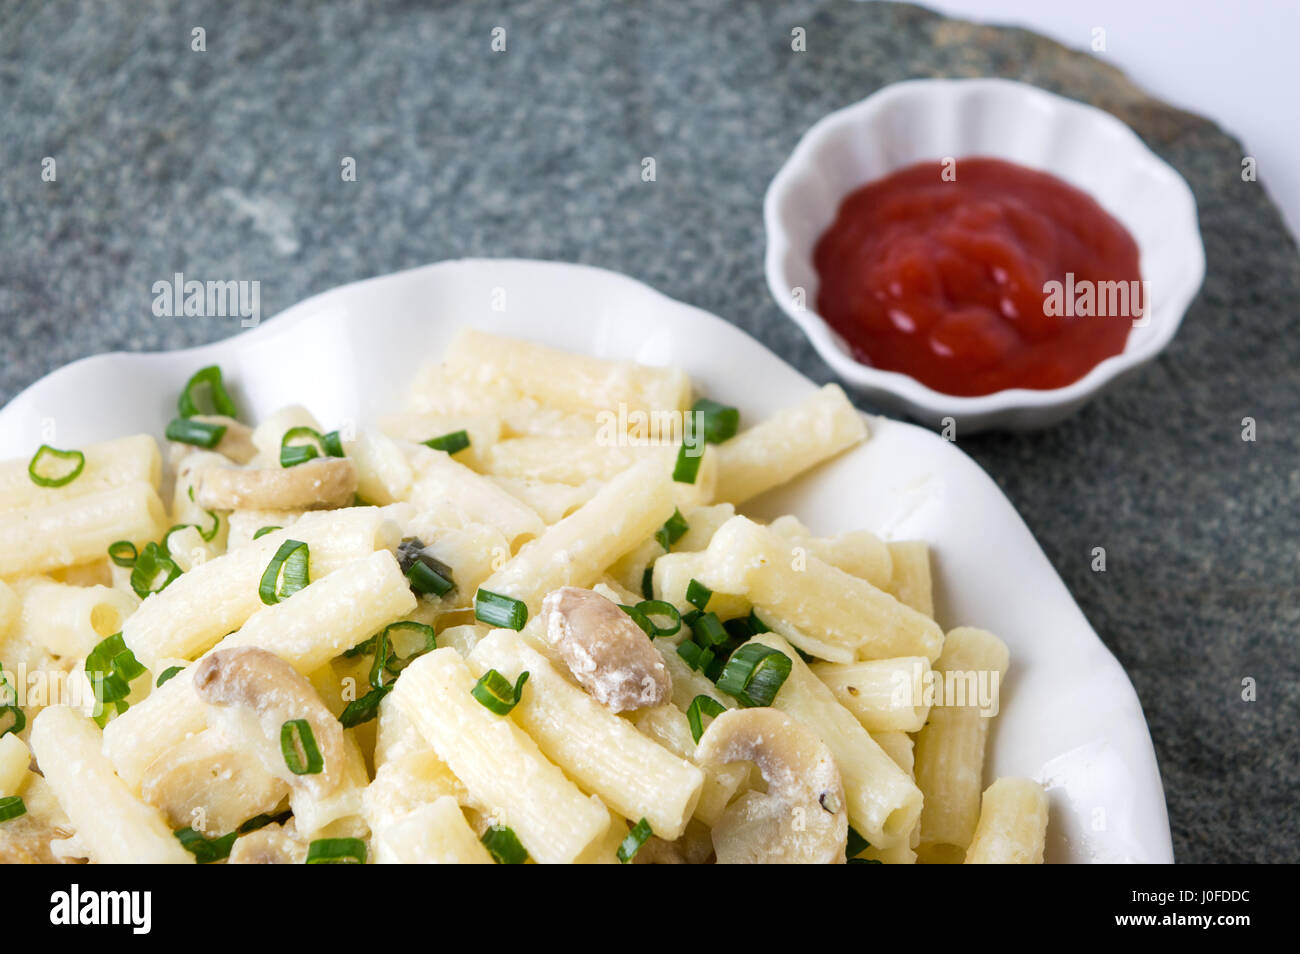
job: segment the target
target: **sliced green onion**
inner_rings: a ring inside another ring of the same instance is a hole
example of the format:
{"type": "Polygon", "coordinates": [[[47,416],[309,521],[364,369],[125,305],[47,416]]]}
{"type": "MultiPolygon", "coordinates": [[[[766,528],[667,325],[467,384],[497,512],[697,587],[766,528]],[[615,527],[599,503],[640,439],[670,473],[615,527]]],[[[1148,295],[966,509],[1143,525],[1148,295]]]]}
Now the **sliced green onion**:
{"type": "Polygon", "coordinates": [[[693,670],[701,670],[714,660],[714,652],[709,649],[703,649],[693,641],[684,641],[677,648],[678,655],[682,657],[693,670]]]}
{"type": "Polygon", "coordinates": [[[211,542],[216,536],[220,528],[220,519],[214,511],[206,510],[203,512],[208,516],[212,518],[213,524],[210,531],[205,532],[202,527],[197,524],[194,525],[201,537],[206,542],[211,542]]]}
{"type": "Polygon", "coordinates": [[[184,667],[180,666],[172,666],[162,672],[156,682],[156,687],[160,687],[168,681],[173,678],[182,671],[184,667]]]}
{"type": "Polygon", "coordinates": [[[226,425],[199,421],[181,417],[171,419],[165,430],[165,436],[168,440],[209,449],[214,448],[220,443],[227,430],[226,425]]]}
{"type": "Polygon", "coordinates": [[[710,682],[716,683],[723,670],[729,658],[729,651],[725,645],[719,648],[713,659],[704,667],[703,672],[710,682]]]}
{"type": "Polygon", "coordinates": [[[761,707],[770,705],[792,670],[792,660],[780,651],[759,643],[747,643],[732,654],[717,682],[718,689],[731,695],[745,707],[761,707]]]}
{"type": "Polygon", "coordinates": [[[680,613],[673,604],[663,600],[646,600],[636,605],[635,610],[643,616],[653,628],[652,637],[672,636],[680,631],[682,623],[680,613]],[[668,617],[671,623],[662,626],[654,620],[659,616],[668,617]]]}
{"type": "Polygon", "coordinates": [[[689,529],[689,525],[682,515],[679,509],[675,508],[674,513],[655,534],[655,539],[662,545],[665,550],[669,550],[689,529]]]}
{"type": "Polygon", "coordinates": [[[852,859],[859,855],[871,845],[859,832],[849,825],[846,846],[846,858],[852,859]]]}
{"type": "Polygon", "coordinates": [[[370,684],[377,689],[383,688],[392,681],[388,676],[395,677],[417,658],[436,648],[436,637],[433,627],[419,622],[407,620],[390,624],[379,634],[376,645],[374,661],[370,673],[370,684]],[[402,652],[396,651],[396,640],[405,635],[413,636],[417,641],[414,646],[404,646],[402,652]]]}
{"type": "Polygon", "coordinates": [[[523,688],[529,677],[529,671],[523,671],[512,688],[508,679],[494,669],[489,669],[478,681],[470,692],[477,701],[494,713],[503,716],[509,714],[520,701],[523,688]]]}
{"type": "Polygon", "coordinates": [[[206,838],[199,832],[190,827],[174,830],[173,834],[187,851],[194,855],[197,864],[210,864],[228,858],[239,832],[231,832],[226,835],[211,839],[206,838]]]}
{"type": "Polygon", "coordinates": [[[346,456],[339,431],[336,430],[327,432],[320,437],[321,446],[327,456],[341,458],[346,456]]]}
{"type": "Polygon", "coordinates": [[[129,568],[133,567],[138,556],[137,547],[129,540],[120,540],[109,545],[108,554],[113,563],[120,567],[129,568]]]}
{"type": "Polygon", "coordinates": [[[314,839],[310,844],[305,864],[366,864],[366,847],[363,839],[351,838],[314,839]]]}
{"type": "Polygon", "coordinates": [[[854,858],[850,858],[846,860],[846,864],[883,864],[883,862],[878,859],[854,858]]]}
{"type": "Polygon", "coordinates": [[[258,529],[253,535],[252,539],[256,540],[265,535],[279,530],[284,528],[278,526],[265,526],[258,529]]]}
{"type": "Polygon", "coordinates": [[[406,575],[414,591],[419,594],[430,594],[441,597],[452,591],[455,587],[451,569],[435,558],[421,552],[411,563],[410,567],[406,570],[406,575]]]}
{"type": "Polygon", "coordinates": [[[695,641],[704,648],[723,645],[727,640],[728,636],[725,628],[715,613],[702,613],[691,625],[695,641]]]}
{"type": "Polygon", "coordinates": [[[7,821],[24,815],[27,811],[23,799],[16,795],[0,798],[0,822],[7,821]]]}
{"type": "Polygon", "coordinates": [[[375,652],[380,634],[376,634],[365,641],[344,651],[341,655],[345,658],[350,658],[375,652]]]}
{"type": "Polygon", "coordinates": [[[233,418],[237,416],[236,408],[224,386],[220,368],[214,365],[201,369],[190,378],[178,399],[178,410],[181,416],[187,418],[202,414],[222,415],[233,418]],[[202,396],[201,390],[204,386],[208,387],[210,400],[208,407],[200,407],[199,400],[202,396]]]}
{"type": "Polygon", "coordinates": [[[295,445],[281,448],[280,463],[282,468],[288,468],[302,464],[319,457],[316,448],[309,445],[295,445]]]}
{"type": "Polygon", "coordinates": [[[635,606],[631,606],[624,604],[617,604],[648,637],[653,638],[655,628],[653,623],[642,613],[635,606]]]}
{"type": "Polygon", "coordinates": [[[653,588],[653,564],[650,564],[644,569],[641,580],[641,593],[646,600],[654,599],[653,588]]]}
{"type": "Polygon", "coordinates": [[[424,445],[436,450],[444,451],[451,456],[470,446],[471,441],[467,431],[462,429],[424,441],[424,445]]]}
{"type": "Polygon", "coordinates": [[[748,619],[751,630],[756,634],[766,633],[771,631],[769,627],[765,624],[756,616],[755,612],[751,609],[748,619]]]}
{"type": "Polygon", "coordinates": [[[142,599],[163,590],[182,574],[180,567],[174,562],[164,548],[150,541],[137,556],[130,577],[130,584],[134,592],[142,599]]]}
{"type": "Polygon", "coordinates": [[[349,703],[338,718],[344,729],[352,728],[375,719],[379,710],[379,705],[392,688],[390,684],[380,688],[371,690],[364,696],[349,703]]]}
{"type": "Polygon", "coordinates": [[[26,726],[27,720],[23,709],[15,704],[0,706],[0,737],[10,733],[19,734],[26,726]]]}
{"type": "Polygon", "coordinates": [[[519,631],[523,629],[528,617],[527,605],[519,600],[480,588],[475,596],[475,619],[493,626],[519,631]]]}
{"type": "Polygon", "coordinates": [[[689,581],[685,596],[686,601],[703,612],[706,608],[708,602],[712,595],[713,591],[693,578],[689,581]]]}
{"type": "Polygon", "coordinates": [[[703,449],[698,453],[692,453],[687,445],[683,444],[679,450],[672,476],[673,481],[681,483],[694,484],[697,478],[703,457],[703,449]]]}
{"type": "Polygon", "coordinates": [[[490,825],[481,837],[481,842],[497,864],[523,864],[528,860],[528,854],[511,828],[501,825],[490,825]]]}
{"type": "Polygon", "coordinates": [[[312,775],[321,773],[324,766],[323,757],[318,747],[311,727],[305,718],[283,722],[280,735],[281,750],[287,767],[294,775],[312,775]]]}
{"type": "MultiPolygon", "coordinates": [[[[125,643],[120,632],[105,639],[95,646],[87,656],[84,668],[97,692],[97,700],[103,707],[112,703],[118,715],[129,707],[127,700],[131,690],[130,682],[145,672],[145,667],[139,663],[125,643]]],[[[103,727],[109,718],[108,708],[101,708],[100,714],[94,717],[97,724],[103,727]]]]}
{"type": "Polygon", "coordinates": [[[692,411],[703,418],[703,433],[706,443],[720,444],[735,436],[739,428],[739,410],[702,397],[694,403],[692,411]]]}
{"type": "Polygon", "coordinates": [[[626,864],[632,861],[635,855],[654,833],[647,820],[643,817],[632,828],[617,850],[617,858],[621,864],[626,864]]]}
{"type": "Polygon", "coordinates": [[[280,453],[280,463],[283,468],[291,467],[319,457],[346,457],[338,431],[331,431],[324,435],[309,426],[296,426],[286,431],[283,436],[280,453]],[[312,443],[293,443],[306,438],[312,443]]]}
{"type": "Polygon", "coordinates": [[[716,717],[727,711],[725,706],[708,695],[700,694],[693,699],[687,711],[687,716],[693,738],[698,745],[704,731],[702,720],[703,715],[716,717]]]}
{"type": "Polygon", "coordinates": [[[279,816],[274,816],[267,814],[260,814],[249,819],[238,827],[237,834],[244,835],[259,830],[273,823],[282,823],[291,816],[291,812],[286,812],[279,816]]]}
{"type": "Polygon", "coordinates": [[[83,472],[85,464],[85,455],[79,450],[59,450],[44,444],[39,447],[29,464],[28,471],[30,479],[39,486],[50,488],[62,487],[70,483],[83,472]]]}
{"type": "Polygon", "coordinates": [[[264,604],[273,605],[287,598],[307,586],[309,582],[309,548],[306,543],[294,540],[286,540],[281,545],[265,570],[259,585],[259,596],[264,604]]]}

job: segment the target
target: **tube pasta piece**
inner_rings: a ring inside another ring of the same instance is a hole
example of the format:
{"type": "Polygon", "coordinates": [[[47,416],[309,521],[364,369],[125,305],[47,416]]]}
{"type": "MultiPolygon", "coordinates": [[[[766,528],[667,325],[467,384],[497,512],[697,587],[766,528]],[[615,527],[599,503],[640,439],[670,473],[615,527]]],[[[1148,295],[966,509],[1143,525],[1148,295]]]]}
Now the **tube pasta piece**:
{"type": "Polygon", "coordinates": [[[289,793],[288,784],[264,769],[254,752],[213,729],[206,729],[186,739],[157,758],[147,769],[141,785],[142,800],[159,810],[170,829],[195,827],[209,837],[223,835],[234,830],[249,819],[263,813],[272,813],[289,793]]]}
{"type": "Polygon", "coordinates": [[[0,798],[18,794],[26,781],[31,757],[28,747],[17,734],[9,733],[0,737],[0,798]]]}
{"type": "Polygon", "coordinates": [[[339,512],[307,515],[291,527],[270,534],[185,572],[161,593],[151,595],[123,625],[123,638],[138,660],[152,671],[160,672],[159,661],[170,658],[194,658],[226,634],[238,629],[255,613],[265,609],[258,592],[261,577],[281,544],[288,538],[308,543],[311,580],[320,580],[338,568],[369,556],[378,549],[396,547],[398,530],[377,508],[353,508],[339,512]],[[204,612],[193,612],[200,605],[204,612]]]}
{"type": "Polygon", "coordinates": [[[402,442],[418,444],[463,430],[470,440],[469,446],[454,455],[457,461],[478,470],[482,470],[482,453],[502,438],[502,420],[494,414],[460,412],[454,413],[406,413],[391,415],[380,419],[380,430],[389,437],[402,442]]]}
{"type": "Polygon", "coordinates": [[[546,620],[547,640],[567,666],[572,675],[594,699],[614,713],[659,705],[669,698],[672,690],[670,677],[661,657],[645,634],[617,604],[593,591],[567,586],[553,591],[543,600],[541,613],[546,620]]]}
{"type": "Polygon", "coordinates": [[[209,468],[201,474],[195,500],[204,509],[226,511],[243,509],[288,510],[338,509],[350,506],[357,495],[358,481],[356,464],[348,458],[317,458],[292,467],[229,468],[209,468]]]}
{"type": "Polygon", "coordinates": [[[856,716],[863,727],[873,732],[917,732],[924,726],[931,707],[925,703],[924,683],[931,668],[929,660],[922,655],[890,659],[837,663],[819,662],[811,666],[811,671],[828,686],[842,705],[856,716]]]}
{"type": "MultiPolygon", "coordinates": [[[[385,549],[353,563],[343,572],[327,575],[282,602],[250,614],[243,626],[217,644],[220,649],[254,646],[276,654],[306,675],[415,609],[415,599],[393,555],[385,549]]],[[[152,692],[149,697],[109,723],[105,731],[104,749],[126,784],[137,788],[150,762],[207,723],[193,687],[194,666],[188,667],[152,692]]],[[[243,553],[272,538],[268,536],[238,553],[243,553]]],[[[128,623],[143,614],[147,602],[128,623]]],[[[204,564],[204,568],[215,566],[219,561],[204,564]]],[[[184,576],[164,593],[178,586],[184,576]]]]}
{"type": "Polygon", "coordinates": [[[634,447],[598,443],[595,436],[585,439],[524,436],[504,440],[488,448],[481,456],[484,470],[494,477],[518,480],[530,479],[578,487],[593,481],[598,483],[610,480],[637,462],[640,456],[634,447]]]}
{"type": "Polygon", "coordinates": [[[910,776],[914,774],[914,741],[908,733],[901,731],[873,731],[869,733],[874,741],[881,747],[900,768],[910,776]]]}
{"type": "Polygon", "coordinates": [[[827,563],[864,580],[876,587],[890,592],[893,569],[890,546],[866,529],[851,531],[828,538],[817,538],[793,516],[782,516],[770,524],[770,529],[806,550],[810,554],[827,563]]]}
{"type": "Polygon", "coordinates": [[[704,781],[703,773],[695,766],[654,742],[568,681],[549,662],[511,631],[495,630],[471,651],[470,662],[481,670],[494,669],[513,682],[524,672],[531,674],[520,701],[510,715],[536,741],[542,752],[585,790],[599,796],[608,807],[627,818],[646,818],[654,831],[671,840],[679,836],[692,815],[704,781]]]}
{"type": "Polygon", "coordinates": [[[495,527],[509,542],[511,553],[546,530],[545,524],[537,514],[490,478],[479,474],[455,460],[444,452],[422,447],[409,447],[409,452],[414,474],[409,500],[418,511],[433,511],[452,500],[466,521],[495,527]]]}
{"type": "Polygon", "coordinates": [[[886,658],[917,654],[933,660],[940,650],[944,636],[936,623],[868,583],[805,553],[796,552],[784,537],[739,515],[718,529],[700,560],[698,580],[713,591],[747,596],[766,624],[776,629],[779,622],[786,623],[785,634],[794,640],[800,632],[817,643],[800,647],[830,661],[847,662],[855,658],[886,658]]]}
{"type": "MultiPolygon", "coordinates": [[[[708,555],[704,552],[681,552],[665,554],[656,560],[653,567],[652,584],[655,598],[670,602],[683,613],[695,608],[686,599],[687,590],[692,579],[702,580],[707,575],[708,555]]],[[[747,615],[752,607],[750,601],[743,595],[715,589],[708,602],[707,609],[723,618],[730,618],[747,615]]]]}
{"type": "Polygon", "coordinates": [[[28,472],[30,458],[0,462],[0,514],[46,506],[94,493],[136,485],[146,485],[156,491],[160,485],[161,459],[158,445],[152,436],[136,435],[92,444],[80,449],[86,458],[83,469],[75,479],[60,487],[42,487],[32,481],[28,472]]]}
{"type": "Polygon", "coordinates": [[[613,479],[575,513],[546,529],[542,536],[521,549],[516,556],[484,582],[481,588],[523,601],[531,613],[537,613],[544,595],[563,586],[589,587],[599,580],[605,569],[652,534],[674,513],[670,478],[660,470],[656,461],[646,460],[613,479]]]}
{"type": "Polygon", "coordinates": [[[833,694],[812,672],[788,643],[774,632],[755,636],[751,641],[779,650],[792,660],[791,672],[773,701],[773,706],[811,729],[830,749],[843,777],[850,824],[873,845],[889,847],[906,838],[920,816],[922,801],[921,791],[873,739],[850,712],[838,703],[833,694]]]}
{"type": "Polygon", "coordinates": [[[570,353],[530,342],[496,336],[468,328],[458,334],[443,357],[447,376],[464,383],[478,393],[529,397],[572,414],[593,417],[601,412],[614,415],[621,406],[627,413],[669,410],[686,411],[690,404],[690,381],[681,369],[646,366],[570,353]]]}
{"type": "Polygon", "coordinates": [[[112,766],[101,750],[101,734],[93,722],[71,709],[57,705],[43,710],[34,720],[30,742],[42,772],[93,860],[100,863],[192,863],[194,859],[178,842],[157,811],[139,800],[114,773],[112,766]]]}
{"type": "Polygon", "coordinates": [[[379,505],[391,504],[407,497],[414,479],[414,474],[405,452],[393,439],[378,431],[362,430],[354,440],[346,443],[345,448],[348,459],[352,460],[357,470],[357,494],[368,503],[379,505]]]}
{"type": "Polygon", "coordinates": [[[253,431],[252,440],[258,451],[258,456],[255,462],[267,467],[279,465],[280,453],[284,435],[290,430],[297,427],[308,427],[318,432],[321,432],[321,425],[307,409],[299,405],[287,405],[270,414],[253,431]]]}
{"type": "Polygon", "coordinates": [[[892,572],[888,586],[884,587],[900,601],[930,618],[934,618],[934,609],[929,547],[924,541],[902,541],[887,544],[892,564],[892,572]]]}
{"type": "Polygon", "coordinates": [[[460,807],[454,798],[443,796],[432,802],[420,806],[374,835],[375,862],[382,864],[495,864],[493,859],[466,820],[460,807]]]}
{"type": "Polygon", "coordinates": [[[735,506],[729,503],[716,504],[699,506],[683,511],[683,516],[688,525],[688,529],[671,548],[675,552],[695,552],[704,550],[718,529],[735,515],[735,506]]]}
{"type": "Polygon", "coordinates": [[[441,758],[466,786],[472,800],[513,830],[532,858],[540,863],[564,863],[573,861],[608,830],[611,815],[597,797],[588,798],[543,754],[535,742],[512,719],[494,714],[471,695],[476,680],[465,661],[452,649],[442,648],[420,657],[406,669],[398,683],[409,682],[411,691],[398,702],[441,758]]]}
{"type": "Polygon", "coordinates": [[[72,586],[38,577],[20,581],[15,586],[21,602],[17,624],[20,637],[42,646],[56,656],[83,657],[90,653],[99,642],[121,630],[123,622],[141,603],[133,594],[101,585],[85,587],[72,586]]]}
{"type": "Polygon", "coordinates": [[[863,415],[854,408],[838,385],[828,384],[800,404],[783,410],[716,447],[719,470],[714,499],[739,505],[770,489],[788,482],[801,473],[866,439],[868,432],[863,415]]]}
{"type": "Polygon", "coordinates": [[[286,511],[274,510],[244,510],[231,512],[227,518],[228,527],[227,552],[235,550],[254,542],[255,536],[259,531],[265,528],[286,529],[294,524],[304,515],[305,511],[293,510],[286,511]]]}
{"type": "Polygon", "coordinates": [[[754,762],[767,785],[766,793],[748,792],[722,816],[711,835],[719,864],[752,863],[844,863],[848,823],[844,786],[830,749],[813,732],[785,714],[769,707],[727,711],[718,716],[704,733],[697,748],[697,758],[703,763],[754,762]]]}
{"type": "Polygon", "coordinates": [[[42,505],[0,514],[0,577],[36,574],[102,560],[110,544],[125,539],[140,547],[159,536],[166,523],[162,503],[153,487],[145,483],[134,483],[70,497],[60,497],[42,505]]]}
{"type": "MultiPolygon", "coordinates": [[[[965,705],[952,704],[957,700],[945,699],[946,704],[932,706],[928,723],[917,736],[915,755],[915,777],[925,797],[918,854],[923,863],[961,863],[972,840],[978,822],[986,743],[990,719],[972,699],[961,700],[965,705]]],[[[995,691],[1007,669],[1009,656],[1006,646],[988,631],[962,626],[947,633],[943,653],[934,664],[935,674],[959,676],[964,684],[981,673],[996,674],[995,691]]]]}
{"type": "Polygon", "coordinates": [[[495,482],[538,514],[547,525],[552,524],[570,515],[592,498],[599,491],[600,483],[594,480],[589,480],[579,485],[573,485],[534,479],[523,479],[507,477],[493,477],[495,482]]]}
{"type": "Polygon", "coordinates": [[[979,820],[965,859],[965,864],[1042,864],[1048,818],[1048,799],[1042,786],[1031,779],[1005,777],[997,780],[984,792],[979,820]]]}
{"type": "Polygon", "coordinates": [[[495,527],[479,524],[472,524],[463,528],[441,529],[422,539],[426,543],[425,552],[452,569],[455,588],[439,601],[446,607],[472,607],[476,591],[494,572],[494,563],[504,560],[509,553],[509,543],[504,535],[495,527]]]}

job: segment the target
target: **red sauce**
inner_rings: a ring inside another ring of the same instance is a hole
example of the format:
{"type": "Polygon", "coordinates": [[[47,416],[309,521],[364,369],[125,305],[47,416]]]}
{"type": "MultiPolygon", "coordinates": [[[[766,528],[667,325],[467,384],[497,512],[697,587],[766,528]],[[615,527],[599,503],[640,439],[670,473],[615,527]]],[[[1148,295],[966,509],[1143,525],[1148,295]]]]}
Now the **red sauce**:
{"type": "Polygon", "coordinates": [[[834,222],[818,241],[813,259],[821,282],[816,309],[848,343],[855,358],[864,364],[905,373],[935,390],[954,395],[982,395],[1010,388],[1051,389],[1074,382],[1105,358],[1120,353],[1147,297],[1140,283],[1138,247],[1125,228],[1088,195],[1053,176],[997,159],[969,158],[956,160],[945,182],[941,162],[918,163],[858,189],[844,200],[834,222]],[[1121,290],[1102,282],[1133,282],[1121,290]],[[1058,292],[1046,283],[1061,282],[1058,292]]]}

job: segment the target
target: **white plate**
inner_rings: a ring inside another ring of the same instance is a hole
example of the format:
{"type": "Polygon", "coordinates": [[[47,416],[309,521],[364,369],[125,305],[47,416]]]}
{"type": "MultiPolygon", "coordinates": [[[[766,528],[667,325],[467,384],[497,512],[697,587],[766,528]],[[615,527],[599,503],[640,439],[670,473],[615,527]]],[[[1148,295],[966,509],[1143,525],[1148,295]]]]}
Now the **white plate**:
{"type": "MultiPolygon", "coordinates": [[[[738,406],[751,422],[807,396],[813,384],[734,326],[618,274],[575,265],[508,260],[468,260],[443,263],[341,287],[300,303],[259,328],[207,347],[161,354],[110,354],[82,360],[46,376],[0,411],[0,457],[28,457],[42,441],[65,447],[141,431],[161,436],[179,390],[198,366],[220,363],[244,414],[255,419],[286,403],[304,403],[328,427],[367,420],[393,407],[418,365],[443,351],[455,329],[464,324],[602,356],[683,365],[707,395],[738,406]]],[[[1013,657],[992,739],[988,776],[1028,774],[1052,786],[1048,860],[1170,862],[1172,851],[1162,787],[1150,739],[1134,690],[1118,663],[1099,640],[1017,513],[988,476],[954,445],[919,427],[871,417],[872,440],[796,483],[757,500],[747,511],[765,517],[791,511],[821,533],[865,526],[889,538],[925,538],[935,549],[937,615],[944,628],[967,623],[990,629],[1008,642],[1013,657]]]]}

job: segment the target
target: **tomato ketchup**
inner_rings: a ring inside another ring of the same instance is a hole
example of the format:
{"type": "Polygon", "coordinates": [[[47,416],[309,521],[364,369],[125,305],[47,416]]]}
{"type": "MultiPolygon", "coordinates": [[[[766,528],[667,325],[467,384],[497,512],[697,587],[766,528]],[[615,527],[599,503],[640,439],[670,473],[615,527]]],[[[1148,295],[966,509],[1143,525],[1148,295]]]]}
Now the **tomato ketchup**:
{"type": "Polygon", "coordinates": [[[1075,382],[1101,361],[1122,351],[1133,323],[1148,305],[1140,274],[1138,245],[1124,227],[1087,194],[1049,174],[997,159],[968,158],[915,164],[859,188],[844,200],[833,223],[815,245],[814,262],[819,277],[818,312],[844,338],[858,362],[907,374],[931,388],[951,395],[983,395],[1010,388],[1051,389],[1075,382]]]}

